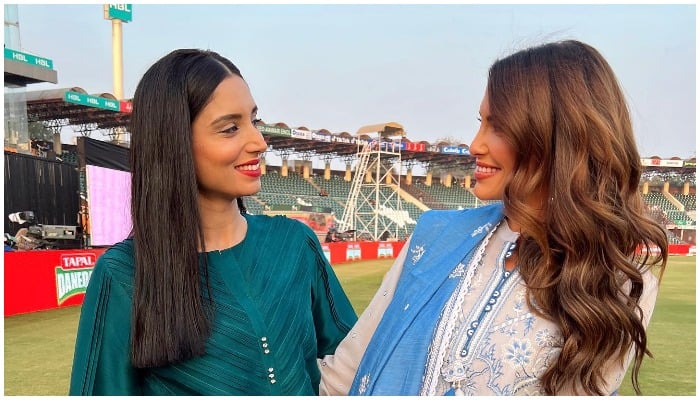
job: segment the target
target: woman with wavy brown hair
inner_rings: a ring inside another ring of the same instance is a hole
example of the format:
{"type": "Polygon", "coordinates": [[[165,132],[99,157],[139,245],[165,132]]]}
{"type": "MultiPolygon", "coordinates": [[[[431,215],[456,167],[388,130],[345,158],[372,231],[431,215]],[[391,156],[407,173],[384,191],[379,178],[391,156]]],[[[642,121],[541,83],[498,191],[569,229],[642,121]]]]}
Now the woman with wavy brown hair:
{"type": "Polygon", "coordinates": [[[367,309],[333,356],[327,356],[322,363],[321,393],[373,395],[491,395],[566,394],[603,395],[616,393],[628,368],[632,363],[632,385],[639,395],[638,374],[643,357],[649,354],[646,332],[658,290],[658,281],[667,261],[667,239],[662,228],[647,217],[639,189],[641,166],[623,93],[610,66],[596,49],[577,41],[563,41],[530,48],[494,62],[489,72],[486,92],[479,111],[481,124],[469,150],[476,159],[474,194],[482,200],[502,200],[494,205],[458,211],[428,211],[421,217],[413,234],[367,309]]]}

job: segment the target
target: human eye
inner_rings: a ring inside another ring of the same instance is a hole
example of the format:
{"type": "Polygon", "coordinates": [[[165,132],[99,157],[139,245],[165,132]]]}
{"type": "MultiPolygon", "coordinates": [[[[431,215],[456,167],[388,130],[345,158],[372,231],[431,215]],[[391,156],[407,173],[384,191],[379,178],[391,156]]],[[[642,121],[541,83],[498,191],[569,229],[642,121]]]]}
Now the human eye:
{"type": "Polygon", "coordinates": [[[482,122],[482,120],[481,116],[478,116],[477,119],[479,122],[482,122]]]}
{"type": "Polygon", "coordinates": [[[254,126],[258,126],[262,125],[262,119],[258,118],[254,118],[252,121],[252,122],[254,126]]]}
{"type": "Polygon", "coordinates": [[[233,124],[231,125],[226,127],[220,131],[220,133],[231,134],[236,134],[239,129],[239,127],[237,125],[233,124]]]}

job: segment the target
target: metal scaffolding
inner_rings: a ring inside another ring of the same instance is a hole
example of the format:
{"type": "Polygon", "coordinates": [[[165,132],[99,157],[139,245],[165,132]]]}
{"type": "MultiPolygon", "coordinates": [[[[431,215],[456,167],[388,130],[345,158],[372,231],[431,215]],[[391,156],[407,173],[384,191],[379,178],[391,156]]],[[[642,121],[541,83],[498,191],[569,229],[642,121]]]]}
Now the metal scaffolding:
{"type": "Polygon", "coordinates": [[[400,182],[398,178],[402,174],[401,149],[401,139],[390,139],[389,133],[394,133],[387,129],[383,129],[376,138],[370,138],[363,143],[358,144],[354,175],[350,191],[339,227],[343,231],[354,231],[356,239],[363,239],[375,241],[399,237],[405,227],[405,222],[402,212],[402,202],[399,194],[400,182]],[[396,165],[399,171],[393,171],[396,165]]]}

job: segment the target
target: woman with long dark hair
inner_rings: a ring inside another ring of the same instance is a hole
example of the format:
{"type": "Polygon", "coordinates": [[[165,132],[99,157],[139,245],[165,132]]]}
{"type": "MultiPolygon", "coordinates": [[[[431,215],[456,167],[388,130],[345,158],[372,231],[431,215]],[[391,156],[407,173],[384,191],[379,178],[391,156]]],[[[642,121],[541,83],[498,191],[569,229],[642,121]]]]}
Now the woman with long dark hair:
{"type": "Polygon", "coordinates": [[[496,61],[489,70],[487,88],[479,111],[480,126],[469,149],[476,161],[474,195],[483,200],[501,200],[493,205],[459,211],[429,211],[422,215],[412,236],[363,315],[335,353],[323,361],[321,393],[372,395],[488,395],[569,394],[606,395],[616,393],[631,362],[633,388],[639,393],[638,374],[643,357],[649,354],[646,331],[658,291],[658,283],[667,259],[667,239],[661,227],[647,216],[639,190],[641,164],[624,95],[610,66],[596,49],[577,41],[562,41],[530,48],[496,61]]]}
{"type": "Polygon", "coordinates": [[[246,214],[242,198],[260,191],[260,156],[267,146],[257,127],[257,106],[238,68],[227,59],[212,51],[184,49],[173,51],[156,62],[144,75],[135,91],[131,124],[131,203],[133,230],[129,238],[111,247],[99,259],[92,274],[81,312],[70,389],[72,395],[316,395],[320,378],[317,359],[332,352],[357,318],[325,257],[315,234],[306,226],[289,218],[246,214]]]}

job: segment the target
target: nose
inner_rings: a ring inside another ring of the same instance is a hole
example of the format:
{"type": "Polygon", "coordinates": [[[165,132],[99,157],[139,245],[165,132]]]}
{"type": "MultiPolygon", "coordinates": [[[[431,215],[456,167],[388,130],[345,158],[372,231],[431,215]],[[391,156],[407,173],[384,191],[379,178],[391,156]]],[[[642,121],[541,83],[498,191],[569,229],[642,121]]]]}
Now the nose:
{"type": "Polygon", "coordinates": [[[480,126],[476,134],[469,147],[469,151],[471,155],[481,155],[485,154],[486,150],[483,134],[483,130],[481,126],[480,126]]]}
{"type": "Polygon", "coordinates": [[[267,149],[267,144],[257,126],[253,125],[253,130],[248,143],[247,146],[250,152],[259,154],[265,152],[267,149]]]}

